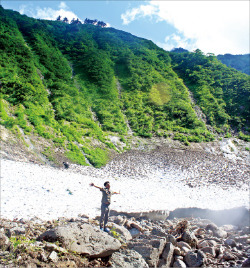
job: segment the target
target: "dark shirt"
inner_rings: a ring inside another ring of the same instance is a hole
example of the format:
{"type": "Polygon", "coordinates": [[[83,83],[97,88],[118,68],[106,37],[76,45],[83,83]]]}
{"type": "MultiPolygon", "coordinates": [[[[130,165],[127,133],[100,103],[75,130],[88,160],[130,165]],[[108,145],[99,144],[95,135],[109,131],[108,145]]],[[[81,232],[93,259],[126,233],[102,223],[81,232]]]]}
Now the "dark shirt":
{"type": "Polygon", "coordinates": [[[102,193],[103,194],[102,199],[102,203],[106,204],[110,204],[111,202],[111,195],[114,193],[107,188],[101,188],[100,190],[102,193]]]}

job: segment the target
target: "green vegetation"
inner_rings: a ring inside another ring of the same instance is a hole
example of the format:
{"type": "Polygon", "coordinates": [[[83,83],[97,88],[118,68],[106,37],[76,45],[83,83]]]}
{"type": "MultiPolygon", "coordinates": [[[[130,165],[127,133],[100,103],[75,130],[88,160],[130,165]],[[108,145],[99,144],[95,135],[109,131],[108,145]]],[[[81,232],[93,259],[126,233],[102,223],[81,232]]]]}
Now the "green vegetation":
{"type": "Polygon", "coordinates": [[[228,66],[229,67],[231,67],[244,73],[250,75],[250,54],[238,55],[225,54],[223,55],[218,55],[217,58],[219,60],[224,64],[228,66]]]}
{"type": "MultiPolygon", "coordinates": [[[[249,120],[249,77],[223,65],[213,55],[205,56],[199,51],[192,53],[182,51],[183,53],[166,52],[149,41],[115,29],[77,23],[68,24],[60,20],[54,21],[36,20],[9,10],[4,10],[0,5],[0,52],[1,124],[10,129],[21,128],[26,135],[37,135],[49,141],[50,147],[45,147],[43,153],[49,160],[54,161],[54,148],[59,147],[65,151],[65,156],[70,162],[98,167],[106,164],[112,152],[119,151],[110,141],[109,135],[121,136],[121,141],[126,143],[126,149],[130,147],[127,133],[128,123],[135,135],[145,137],[160,136],[173,138],[187,145],[191,142],[211,141],[215,138],[207,129],[205,123],[198,119],[193,107],[188,89],[193,92],[194,97],[211,124],[219,132],[230,136],[230,128],[237,128],[245,133],[245,125],[249,120]]],[[[239,135],[245,139],[244,133],[239,135]]]]}
{"type": "Polygon", "coordinates": [[[223,129],[226,133],[229,128],[236,128],[239,130],[243,129],[247,130],[246,126],[249,122],[250,118],[250,77],[231,68],[227,67],[218,61],[212,54],[204,55],[200,50],[196,50],[195,53],[171,53],[172,60],[174,65],[174,69],[184,81],[187,86],[193,93],[197,103],[205,114],[210,124],[219,129],[223,129]]]}

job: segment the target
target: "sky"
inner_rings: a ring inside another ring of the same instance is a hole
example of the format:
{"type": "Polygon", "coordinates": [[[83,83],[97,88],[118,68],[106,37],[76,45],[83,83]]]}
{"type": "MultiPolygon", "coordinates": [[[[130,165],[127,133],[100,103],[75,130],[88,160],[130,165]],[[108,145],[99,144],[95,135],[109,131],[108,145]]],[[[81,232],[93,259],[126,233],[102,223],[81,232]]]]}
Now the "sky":
{"type": "Polygon", "coordinates": [[[110,0],[89,1],[85,0],[71,1],[41,1],[37,0],[29,1],[7,1],[1,0],[1,4],[4,8],[14,10],[31,17],[43,19],[55,20],[60,15],[69,19],[78,18],[83,21],[87,18],[105,22],[110,27],[125,31],[137,36],[151,40],[156,44],[168,51],[174,48],[181,47],[190,51],[199,49],[205,53],[222,54],[245,54],[250,53],[249,48],[250,47],[249,38],[250,33],[249,26],[250,1],[246,0],[225,0],[219,1],[213,0],[207,1],[203,0],[199,1],[181,0],[142,1],[110,0]]]}

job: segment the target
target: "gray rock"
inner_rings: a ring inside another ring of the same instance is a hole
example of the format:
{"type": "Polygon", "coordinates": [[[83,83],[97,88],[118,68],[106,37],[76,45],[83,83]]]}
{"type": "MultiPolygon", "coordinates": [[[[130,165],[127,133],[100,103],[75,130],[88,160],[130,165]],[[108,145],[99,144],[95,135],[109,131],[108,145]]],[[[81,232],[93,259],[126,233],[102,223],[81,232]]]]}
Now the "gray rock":
{"type": "Polygon", "coordinates": [[[190,245],[190,246],[195,248],[196,247],[198,243],[198,239],[196,237],[194,233],[187,230],[183,232],[182,236],[182,240],[190,245]]]}
{"type": "Polygon", "coordinates": [[[173,264],[174,259],[173,256],[175,248],[173,244],[171,242],[167,242],[167,243],[164,249],[162,254],[162,258],[164,261],[163,263],[162,261],[162,266],[161,266],[162,268],[169,267],[173,264]]]}
{"type": "Polygon", "coordinates": [[[226,261],[235,260],[236,258],[236,256],[229,250],[225,250],[225,252],[223,254],[223,259],[226,261]]]}
{"type": "Polygon", "coordinates": [[[206,247],[210,246],[209,245],[208,241],[200,241],[197,246],[199,249],[206,247]]]}
{"type": "Polygon", "coordinates": [[[187,243],[183,241],[179,241],[178,243],[177,241],[177,246],[182,249],[184,247],[188,247],[186,248],[191,249],[190,245],[187,243]]]}
{"type": "Polygon", "coordinates": [[[26,232],[24,227],[14,227],[10,229],[5,230],[7,231],[7,234],[9,237],[12,236],[24,235],[25,233],[26,232]]]}
{"type": "Polygon", "coordinates": [[[213,247],[204,247],[200,249],[202,252],[211,254],[214,258],[216,255],[215,248],[213,247]]]}
{"type": "Polygon", "coordinates": [[[130,235],[131,233],[132,238],[134,238],[138,237],[141,233],[137,228],[131,228],[130,230],[129,228],[130,235]]]}
{"type": "Polygon", "coordinates": [[[177,267],[186,268],[187,267],[185,263],[181,260],[176,260],[173,265],[173,267],[177,267]]]}
{"type": "Polygon", "coordinates": [[[121,247],[121,243],[116,239],[113,238],[106,233],[99,230],[100,229],[95,229],[89,224],[85,224],[79,225],[76,223],[69,223],[69,224],[57,227],[53,229],[47,231],[38,237],[38,240],[44,240],[49,242],[53,242],[57,241],[61,242],[63,246],[67,249],[71,251],[75,251],[78,253],[92,257],[105,257],[110,255],[116,251],[121,247]]]}
{"type": "Polygon", "coordinates": [[[232,248],[237,246],[236,242],[234,241],[236,240],[230,239],[229,238],[225,240],[224,243],[224,244],[229,246],[232,247],[232,248]]]}
{"type": "Polygon", "coordinates": [[[112,232],[115,232],[122,237],[120,238],[125,242],[126,242],[132,239],[132,236],[130,232],[123,226],[117,225],[119,224],[111,223],[110,223],[107,225],[111,230],[110,234],[111,233],[112,235],[112,232]]]}
{"type": "Polygon", "coordinates": [[[9,238],[4,234],[0,232],[0,247],[1,251],[3,251],[7,250],[8,246],[9,248],[10,243],[9,238]]]}
{"type": "Polygon", "coordinates": [[[216,229],[218,230],[213,231],[214,236],[218,237],[219,238],[226,238],[228,234],[226,234],[228,233],[221,228],[216,229]]]}
{"type": "Polygon", "coordinates": [[[54,251],[52,251],[48,258],[50,260],[53,262],[57,262],[59,257],[58,256],[56,252],[54,251]]]}
{"type": "Polygon", "coordinates": [[[124,225],[127,220],[126,218],[118,215],[119,216],[113,216],[109,218],[109,220],[114,222],[116,224],[120,225],[124,225]]]}
{"type": "Polygon", "coordinates": [[[216,224],[212,223],[211,223],[206,226],[206,230],[211,230],[213,232],[217,230],[218,228],[218,226],[216,224]]]}
{"type": "Polygon", "coordinates": [[[184,262],[190,267],[199,267],[206,263],[206,258],[205,254],[202,251],[198,250],[196,251],[190,251],[186,254],[184,258],[184,262]]]}
{"type": "Polygon", "coordinates": [[[166,233],[163,229],[158,227],[159,228],[155,228],[155,226],[152,230],[152,235],[156,235],[158,236],[165,237],[167,242],[171,242],[175,247],[177,243],[175,237],[173,235],[169,234],[166,233]]]}
{"type": "Polygon", "coordinates": [[[250,257],[247,258],[249,259],[247,259],[243,262],[242,267],[250,267],[250,257]]]}
{"type": "Polygon", "coordinates": [[[152,238],[148,237],[148,239],[139,239],[136,241],[130,241],[128,244],[128,248],[137,251],[146,261],[149,265],[151,267],[157,267],[160,255],[162,254],[166,242],[165,238],[160,238],[162,237],[156,238],[152,238]]]}
{"type": "Polygon", "coordinates": [[[111,258],[112,268],[147,268],[149,267],[145,260],[143,258],[137,251],[126,249],[127,250],[123,250],[113,253],[111,258]]]}

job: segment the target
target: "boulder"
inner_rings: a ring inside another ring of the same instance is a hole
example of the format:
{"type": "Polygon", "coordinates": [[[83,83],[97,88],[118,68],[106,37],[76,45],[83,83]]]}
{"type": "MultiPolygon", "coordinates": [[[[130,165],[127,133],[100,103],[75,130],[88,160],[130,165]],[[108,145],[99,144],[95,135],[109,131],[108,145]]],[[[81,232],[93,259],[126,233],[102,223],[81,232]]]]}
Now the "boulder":
{"type": "Polygon", "coordinates": [[[237,246],[236,242],[234,241],[236,240],[230,239],[229,238],[225,240],[224,243],[226,245],[230,246],[232,248],[237,246]]]}
{"type": "Polygon", "coordinates": [[[110,229],[111,230],[110,234],[113,234],[111,233],[116,232],[121,238],[124,242],[126,242],[132,239],[132,236],[130,232],[123,226],[117,225],[119,224],[112,223],[108,223],[108,225],[107,225],[110,229]]]}
{"type": "Polygon", "coordinates": [[[85,224],[79,225],[76,223],[70,223],[66,225],[59,226],[45,232],[37,238],[39,240],[43,240],[51,242],[59,241],[67,250],[72,251],[91,257],[104,257],[109,256],[116,251],[121,247],[121,243],[117,239],[113,238],[106,233],[94,228],[89,224],[85,224]]]}
{"type": "Polygon", "coordinates": [[[187,230],[183,232],[182,236],[182,240],[190,245],[190,246],[195,248],[197,246],[198,242],[198,240],[193,232],[191,232],[188,230],[187,230]]]}
{"type": "Polygon", "coordinates": [[[1,232],[0,233],[0,250],[3,251],[7,250],[8,246],[9,248],[10,243],[9,239],[6,235],[1,232]]]}
{"type": "Polygon", "coordinates": [[[173,244],[171,242],[167,242],[167,243],[164,249],[162,255],[162,259],[165,260],[161,262],[162,264],[162,266],[159,266],[163,268],[172,266],[174,260],[173,257],[174,252],[175,248],[173,244]]]}
{"type": "Polygon", "coordinates": [[[143,258],[137,251],[126,249],[119,251],[112,254],[112,256],[110,260],[112,264],[111,268],[147,268],[149,267],[145,260],[143,258]]]}
{"type": "Polygon", "coordinates": [[[200,249],[206,247],[210,246],[209,245],[208,241],[199,241],[197,247],[200,249]]]}
{"type": "Polygon", "coordinates": [[[201,251],[205,253],[208,253],[214,257],[216,256],[215,248],[213,247],[204,247],[200,249],[202,250],[201,251]]]}
{"type": "Polygon", "coordinates": [[[218,237],[219,238],[226,238],[228,234],[226,234],[228,233],[221,228],[216,229],[218,230],[213,231],[214,236],[218,237]]]}
{"type": "Polygon", "coordinates": [[[177,241],[177,246],[182,249],[184,247],[188,247],[186,248],[191,249],[190,245],[187,243],[183,241],[179,241],[178,243],[177,241]]]}
{"type": "Polygon", "coordinates": [[[250,257],[247,258],[249,259],[247,259],[243,262],[242,267],[250,267],[250,257]]]}
{"type": "Polygon", "coordinates": [[[158,236],[165,237],[167,242],[171,242],[175,247],[177,243],[176,241],[176,238],[172,235],[171,234],[167,234],[163,229],[158,227],[159,228],[154,227],[152,230],[152,235],[156,235],[158,236]]]}
{"type": "Polygon", "coordinates": [[[202,251],[198,250],[194,251],[190,251],[186,254],[184,258],[184,262],[186,263],[188,267],[199,267],[205,264],[206,260],[206,256],[205,255],[202,251]]]}
{"type": "Polygon", "coordinates": [[[226,261],[235,260],[237,257],[229,250],[225,250],[223,254],[223,259],[226,261]]]}
{"type": "Polygon", "coordinates": [[[164,238],[158,237],[149,237],[147,238],[139,239],[135,241],[130,241],[128,244],[128,248],[137,251],[146,261],[149,265],[151,267],[157,267],[160,255],[162,254],[166,241],[164,238]]]}
{"type": "Polygon", "coordinates": [[[211,222],[211,223],[208,224],[205,229],[207,230],[211,230],[213,232],[217,230],[218,228],[219,227],[215,224],[211,222]]]}
{"type": "Polygon", "coordinates": [[[132,238],[134,238],[138,237],[141,233],[137,228],[131,228],[130,230],[129,228],[130,235],[131,233],[132,238]]]}
{"type": "Polygon", "coordinates": [[[179,260],[177,260],[173,263],[173,267],[177,267],[186,268],[187,267],[185,263],[181,260],[177,259],[179,260]]]}

